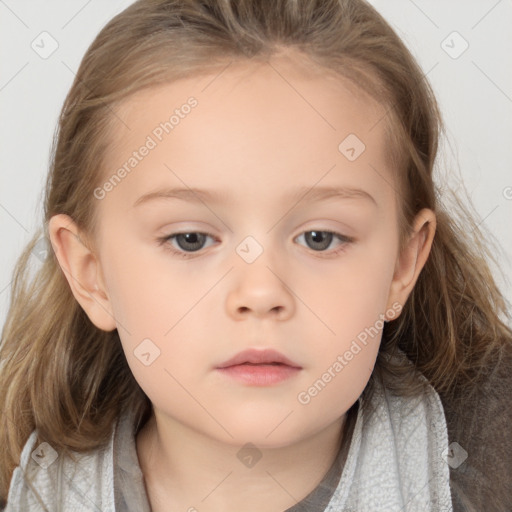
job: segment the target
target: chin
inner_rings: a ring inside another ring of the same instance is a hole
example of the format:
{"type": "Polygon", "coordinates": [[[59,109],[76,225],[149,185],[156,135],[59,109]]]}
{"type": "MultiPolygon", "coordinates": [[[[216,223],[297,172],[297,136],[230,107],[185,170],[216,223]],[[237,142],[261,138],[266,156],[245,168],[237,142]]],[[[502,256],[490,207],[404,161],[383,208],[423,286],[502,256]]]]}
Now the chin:
{"type": "Polygon", "coordinates": [[[230,424],[224,421],[223,425],[231,436],[223,430],[216,429],[215,433],[210,430],[210,435],[219,441],[232,446],[243,446],[250,442],[261,449],[277,449],[286,447],[302,441],[318,432],[324,428],[322,425],[297,424],[297,418],[291,419],[295,415],[295,411],[285,420],[286,414],[282,413],[277,421],[274,417],[262,418],[262,415],[249,421],[247,417],[235,420],[230,424]]]}

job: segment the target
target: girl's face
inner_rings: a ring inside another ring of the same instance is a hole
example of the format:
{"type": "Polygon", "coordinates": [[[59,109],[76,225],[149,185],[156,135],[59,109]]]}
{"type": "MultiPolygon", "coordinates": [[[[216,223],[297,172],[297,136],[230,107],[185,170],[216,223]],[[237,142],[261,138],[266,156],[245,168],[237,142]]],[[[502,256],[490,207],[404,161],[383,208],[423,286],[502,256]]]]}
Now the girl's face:
{"type": "Polygon", "coordinates": [[[422,256],[399,261],[395,183],[386,159],[385,108],[342,82],[306,71],[298,61],[276,58],[269,64],[230,65],[223,73],[184,80],[140,92],[125,103],[116,115],[120,118],[104,179],[95,193],[101,221],[97,242],[98,284],[105,297],[104,308],[96,307],[89,317],[98,325],[118,330],[130,368],[155,408],[156,417],[178,428],[188,428],[222,442],[239,445],[251,442],[260,447],[284,446],[316,434],[340,421],[362,392],[374,368],[384,320],[397,317],[424,261],[422,256]],[[227,371],[218,367],[241,351],[277,350],[297,367],[243,365],[227,371]]]}

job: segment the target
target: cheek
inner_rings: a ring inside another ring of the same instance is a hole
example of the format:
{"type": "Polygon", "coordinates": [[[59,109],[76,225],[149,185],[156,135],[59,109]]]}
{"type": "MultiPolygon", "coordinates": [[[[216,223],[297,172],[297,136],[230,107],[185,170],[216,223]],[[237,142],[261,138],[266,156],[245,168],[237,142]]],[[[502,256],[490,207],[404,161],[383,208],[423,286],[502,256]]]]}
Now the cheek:
{"type": "Polygon", "coordinates": [[[313,378],[305,387],[301,389],[296,398],[302,413],[309,417],[321,418],[323,423],[333,422],[347,411],[358,399],[366,387],[374,368],[380,336],[376,336],[373,344],[364,345],[360,344],[359,348],[347,347],[346,351],[342,349],[334,352],[329,359],[328,364],[324,364],[320,373],[313,378]],[[351,353],[351,359],[347,360],[347,353],[351,353]]]}
{"type": "Polygon", "coordinates": [[[355,247],[335,261],[323,266],[321,270],[299,278],[299,288],[303,294],[304,300],[312,309],[316,305],[315,309],[319,316],[324,318],[331,328],[337,333],[344,333],[344,337],[349,336],[356,336],[363,328],[372,326],[379,317],[385,310],[392,280],[395,263],[395,255],[393,251],[393,245],[381,237],[375,239],[355,247]],[[316,273],[315,279],[310,277],[316,273]]]}
{"type": "Polygon", "coordinates": [[[116,320],[126,327],[134,341],[142,337],[150,337],[161,338],[179,321],[204,293],[208,284],[207,280],[198,280],[185,276],[171,260],[166,258],[165,251],[155,243],[155,247],[139,242],[125,242],[110,246],[105,252],[106,282],[116,320]]]}
{"type": "Polygon", "coordinates": [[[322,350],[318,354],[318,364],[312,380],[314,395],[320,388],[322,397],[317,400],[318,404],[338,403],[341,411],[347,404],[353,403],[364,389],[372,373],[380,345],[387,301],[395,263],[395,256],[392,245],[383,238],[377,238],[342,258],[329,274],[322,277],[324,295],[319,293],[320,288],[312,287],[309,279],[302,285],[311,291],[309,304],[317,304],[317,315],[323,319],[329,328],[323,336],[322,350]]]}
{"type": "Polygon", "coordinates": [[[195,279],[189,274],[170,272],[171,267],[161,255],[156,257],[147,251],[117,244],[105,252],[105,278],[119,334],[126,357],[135,378],[149,396],[157,395],[176,384],[166,370],[175,375],[180,382],[189,379],[186,375],[193,363],[206,364],[204,353],[199,346],[205,342],[199,335],[200,328],[208,314],[208,301],[200,300],[219,278],[215,274],[202,280],[195,279]]]}

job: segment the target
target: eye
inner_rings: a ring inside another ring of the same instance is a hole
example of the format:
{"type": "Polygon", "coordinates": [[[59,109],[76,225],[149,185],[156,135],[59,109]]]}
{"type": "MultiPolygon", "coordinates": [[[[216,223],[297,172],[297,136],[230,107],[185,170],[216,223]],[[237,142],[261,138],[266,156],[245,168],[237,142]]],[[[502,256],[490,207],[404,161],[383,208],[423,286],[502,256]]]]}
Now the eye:
{"type": "Polygon", "coordinates": [[[166,249],[171,251],[174,254],[181,256],[185,258],[190,257],[192,253],[196,252],[204,248],[204,243],[207,238],[217,239],[212,235],[207,233],[195,232],[186,232],[182,233],[176,233],[159,239],[160,243],[165,245],[166,249]],[[172,242],[176,242],[178,249],[173,246],[172,242]]]}
{"type": "MultiPolygon", "coordinates": [[[[337,255],[346,249],[348,244],[352,243],[354,239],[335,232],[324,230],[309,230],[296,237],[296,239],[303,237],[308,245],[314,252],[323,253],[321,257],[327,257],[337,255]],[[325,251],[332,243],[337,238],[341,244],[338,248],[327,252],[325,251]]],[[[193,253],[198,252],[205,247],[204,242],[209,238],[219,241],[216,237],[208,233],[196,232],[184,232],[182,233],[174,233],[165,237],[159,238],[159,243],[173,254],[185,258],[193,257],[193,253]]]]}
{"type": "Polygon", "coordinates": [[[341,246],[334,250],[328,252],[328,255],[335,255],[340,253],[346,249],[348,244],[352,243],[354,239],[335,232],[323,230],[312,230],[302,233],[297,239],[303,237],[306,242],[314,251],[323,253],[331,244],[336,238],[341,242],[341,246]]]}

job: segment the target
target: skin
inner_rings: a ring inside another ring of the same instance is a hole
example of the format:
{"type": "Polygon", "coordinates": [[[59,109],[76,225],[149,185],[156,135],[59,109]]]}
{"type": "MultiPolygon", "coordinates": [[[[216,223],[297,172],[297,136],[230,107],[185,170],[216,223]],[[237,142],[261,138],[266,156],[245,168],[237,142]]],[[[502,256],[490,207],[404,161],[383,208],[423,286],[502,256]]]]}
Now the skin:
{"type": "Polygon", "coordinates": [[[334,461],[347,410],[361,395],[373,370],[381,338],[381,331],[306,405],[296,397],[319,379],[364,329],[374,325],[394,305],[404,305],[428,257],[435,231],[435,214],[426,208],[418,214],[406,249],[399,255],[395,184],[386,157],[383,116],[385,108],[344,81],[320,73],[290,52],[273,57],[269,63],[233,64],[221,74],[190,78],[144,91],[128,99],[116,113],[130,129],[120,123],[109,156],[105,180],[141,146],[154,128],[193,95],[199,103],[103,200],[96,200],[101,222],[97,238],[88,241],[68,216],[56,215],[49,222],[50,240],[76,299],[98,329],[117,329],[132,373],[153,404],[154,414],[136,438],[137,450],[152,510],[285,511],[315,488],[334,461]],[[287,381],[265,387],[248,386],[218,373],[215,367],[243,349],[272,347],[300,365],[303,369],[287,381]],[[194,203],[181,200],[160,199],[133,208],[138,197],[167,185],[222,190],[228,197],[221,202],[194,203]],[[315,202],[286,198],[295,187],[356,186],[370,193],[376,202],[360,198],[337,198],[315,202]],[[193,255],[187,260],[171,253],[157,239],[175,233],[212,233],[195,253],[185,241],[167,241],[176,250],[193,255]],[[339,143],[352,132],[365,142],[366,150],[352,163],[338,149],[339,143]],[[332,230],[355,240],[344,244],[335,237],[325,250],[303,235],[316,230],[332,230]],[[147,337],[160,349],[160,356],[147,367],[134,355],[134,349],[147,337]],[[247,236],[252,236],[264,250],[253,263],[246,263],[235,250],[247,236]],[[256,445],[263,457],[251,469],[242,464],[236,454],[248,441],[256,445]]]}

